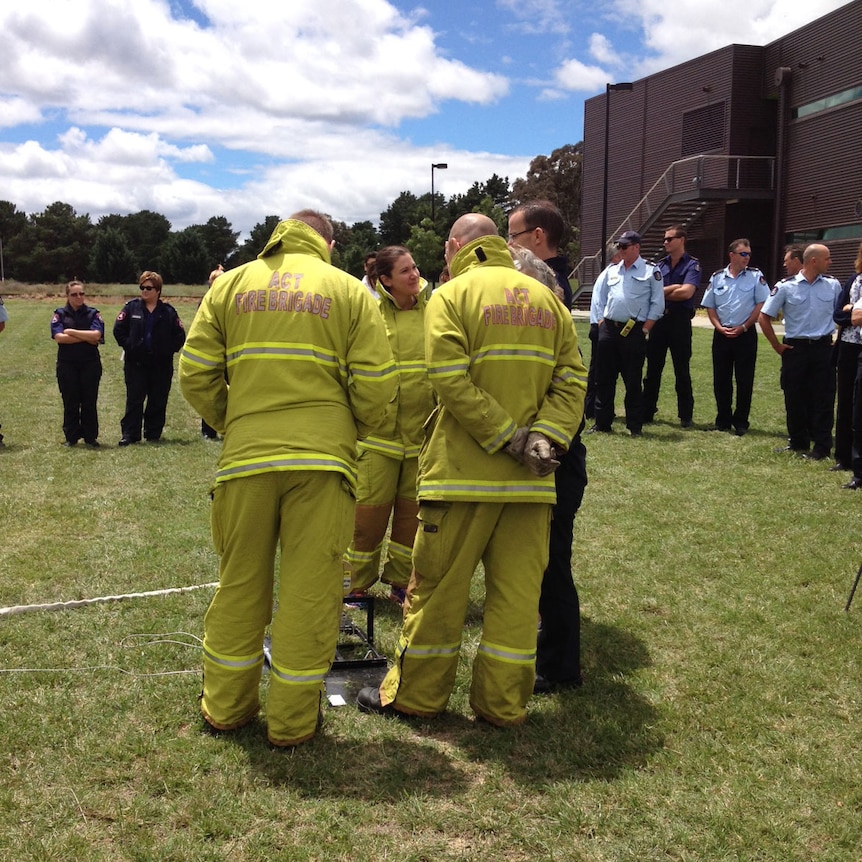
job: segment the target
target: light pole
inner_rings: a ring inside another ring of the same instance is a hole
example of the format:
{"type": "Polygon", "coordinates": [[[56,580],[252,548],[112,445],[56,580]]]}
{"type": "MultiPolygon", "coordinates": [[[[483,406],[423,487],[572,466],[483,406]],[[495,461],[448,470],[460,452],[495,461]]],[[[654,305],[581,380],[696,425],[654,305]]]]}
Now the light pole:
{"type": "Polygon", "coordinates": [[[434,180],[434,169],[443,170],[448,168],[448,163],[431,163],[431,213],[432,229],[436,230],[435,221],[435,203],[434,180]]]}
{"type": "Polygon", "coordinates": [[[609,158],[610,107],[610,92],[615,91],[630,91],[634,88],[632,83],[606,83],[605,121],[604,146],[604,166],[602,212],[601,249],[601,269],[604,270],[606,263],[607,239],[608,178],[609,158]]]}

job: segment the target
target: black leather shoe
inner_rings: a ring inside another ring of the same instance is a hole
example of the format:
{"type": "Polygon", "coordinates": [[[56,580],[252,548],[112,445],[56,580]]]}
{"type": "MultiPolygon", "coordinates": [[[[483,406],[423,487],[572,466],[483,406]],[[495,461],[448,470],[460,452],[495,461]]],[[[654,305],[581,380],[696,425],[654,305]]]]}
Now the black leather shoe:
{"type": "Polygon", "coordinates": [[[839,472],[848,471],[852,468],[845,466],[842,462],[838,461],[831,467],[829,469],[830,472],[839,472]]]}
{"type": "Polygon", "coordinates": [[[706,429],[707,431],[712,432],[723,432],[728,433],[732,430],[730,426],[719,426],[715,425],[717,426],[712,426],[706,429]]]}
{"type": "Polygon", "coordinates": [[[734,431],[735,435],[740,437],[745,436],[748,430],[747,428],[736,428],[734,431]]]}
{"type": "Polygon", "coordinates": [[[359,710],[368,713],[373,713],[383,715],[392,715],[396,713],[395,709],[390,705],[383,706],[381,702],[379,688],[377,687],[363,687],[357,695],[356,702],[359,710]]]}
{"type": "Polygon", "coordinates": [[[818,450],[814,450],[810,452],[803,453],[802,457],[807,460],[816,461],[820,461],[825,460],[828,456],[828,454],[818,450]]]}
{"type": "Polygon", "coordinates": [[[805,455],[808,451],[795,448],[788,445],[783,447],[778,447],[773,450],[776,453],[801,454],[805,455]]]}
{"type": "Polygon", "coordinates": [[[612,428],[602,428],[597,425],[593,425],[585,432],[589,434],[596,433],[612,433],[612,428]]]}
{"type": "Polygon", "coordinates": [[[118,446],[123,447],[131,445],[139,442],[130,438],[124,437],[118,442],[118,446]]]}
{"type": "Polygon", "coordinates": [[[692,428],[694,423],[692,419],[681,419],[680,424],[682,428],[692,428]]]}
{"type": "Polygon", "coordinates": [[[855,490],[862,488],[862,478],[854,476],[850,481],[842,485],[842,489],[855,490]]]}
{"type": "Polygon", "coordinates": [[[631,437],[642,437],[642,430],[638,429],[629,429],[629,433],[631,437]]]}

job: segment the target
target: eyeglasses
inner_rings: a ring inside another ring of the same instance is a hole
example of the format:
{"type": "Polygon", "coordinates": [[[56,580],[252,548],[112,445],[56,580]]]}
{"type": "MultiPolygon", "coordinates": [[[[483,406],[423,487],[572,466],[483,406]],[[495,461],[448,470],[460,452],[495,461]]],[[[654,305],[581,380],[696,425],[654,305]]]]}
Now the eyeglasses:
{"type": "Polygon", "coordinates": [[[667,243],[673,241],[673,240],[681,237],[677,236],[672,236],[670,237],[664,237],[663,239],[663,243],[667,243]]]}
{"type": "Polygon", "coordinates": [[[82,297],[85,295],[84,292],[71,292],[67,295],[70,297],[82,297]]]}
{"type": "Polygon", "coordinates": [[[513,233],[508,233],[508,240],[510,241],[519,236],[525,233],[531,232],[534,229],[526,229],[513,233]]]}
{"type": "Polygon", "coordinates": [[[143,291],[155,291],[156,289],[153,285],[145,284],[140,286],[140,290],[143,291]]]}
{"type": "Polygon", "coordinates": [[[735,253],[742,257],[747,258],[751,256],[751,252],[750,251],[748,252],[733,252],[735,253]]]}
{"type": "Polygon", "coordinates": [[[625,250],[629,248],[631,244],[627,243],[617,243],[617,248],[621,250],[625,250]]]}

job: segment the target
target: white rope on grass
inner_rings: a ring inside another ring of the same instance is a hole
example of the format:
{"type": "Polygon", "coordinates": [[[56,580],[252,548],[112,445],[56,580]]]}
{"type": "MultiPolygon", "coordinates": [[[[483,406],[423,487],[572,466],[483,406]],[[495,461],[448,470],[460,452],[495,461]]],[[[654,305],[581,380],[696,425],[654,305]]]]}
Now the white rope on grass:
{"type": "Polygon", "coordinates": [[[210,582],[210,583],[142,592],[96,597],[87,599],[48,603],[11,606],[0,609],[0,617],[39,611],[49,611],[71,609],[97,604],[139,598],[143,598],[183,593],[200,589],[216,587],[219,582],[210,582]]]}

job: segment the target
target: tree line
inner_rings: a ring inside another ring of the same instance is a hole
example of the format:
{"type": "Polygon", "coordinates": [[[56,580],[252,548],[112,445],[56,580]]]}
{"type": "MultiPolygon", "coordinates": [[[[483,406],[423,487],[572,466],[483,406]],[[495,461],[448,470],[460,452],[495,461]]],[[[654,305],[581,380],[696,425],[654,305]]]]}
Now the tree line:
{"type": "MultiPolygon", "coordinates": [[[[56,201],[39,213],[27,214],[11,202],[0,199],[0,238],[4,278],[25,283],[63,283],[73,278],[98,283],[134,283],[142,270],[155,269],[170,284],[201,284],[219,262],[229,269],[255,259],[281,217],[271,214],[255,225],[243,243],[227,218],[220,215],[175,232],[166,216],[149,210],[124,215],[111,214],[100,217],[94,225],[88,214],[79,215],[70,204],[56,201]]],[[[537,156],[531,161],[527,176],[513,182],[494,174],[488,180],[474,183],[467,192],[447,198],[440,193],[419,195],[404,190],[380,216],[378,227],[368,220],[349,225],[333,219],[336,243],[332,257],[335,265],[361,278],[365,253],[387,245],[408,245],[424,277],[437,280],[443,263],[443,245],[451,224],[464,213],[481,212],[491,217],[505,236],[507,215],[519,203],[542,198],[552,200],[561,210],[569,230],[562,247],[574,262],[579,254],[578,226],[580,207],[582,143],[560,147],[547,156],[537,156]]]]}

